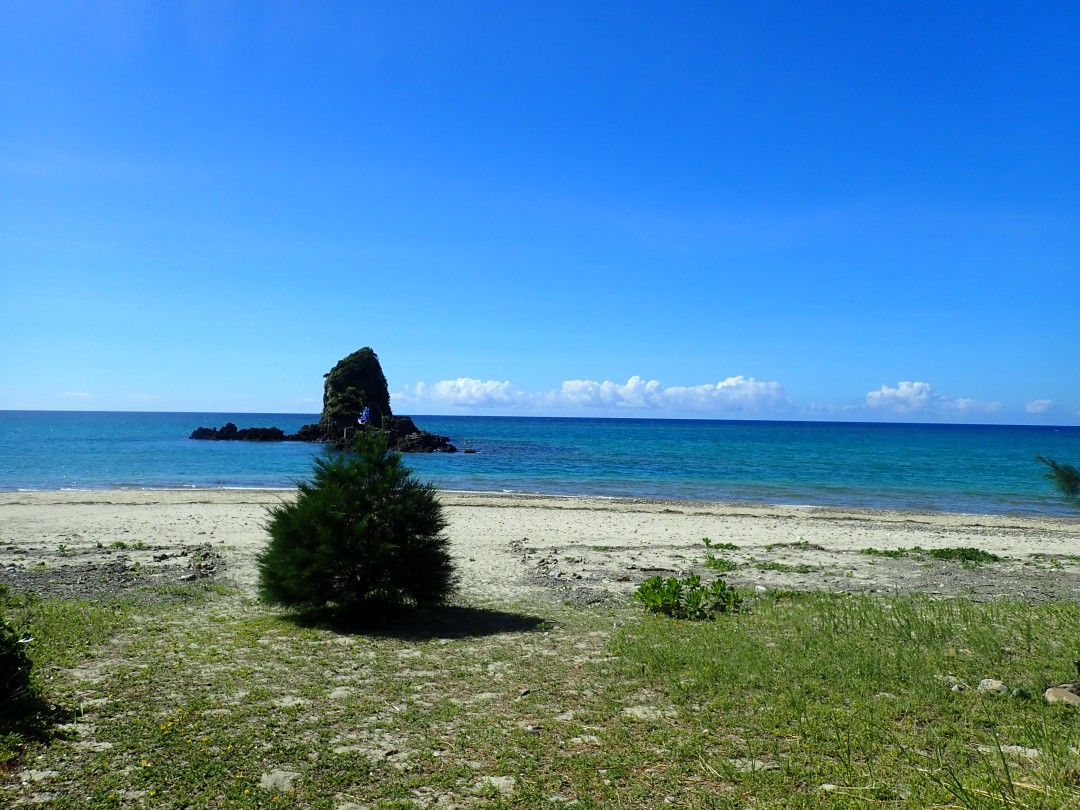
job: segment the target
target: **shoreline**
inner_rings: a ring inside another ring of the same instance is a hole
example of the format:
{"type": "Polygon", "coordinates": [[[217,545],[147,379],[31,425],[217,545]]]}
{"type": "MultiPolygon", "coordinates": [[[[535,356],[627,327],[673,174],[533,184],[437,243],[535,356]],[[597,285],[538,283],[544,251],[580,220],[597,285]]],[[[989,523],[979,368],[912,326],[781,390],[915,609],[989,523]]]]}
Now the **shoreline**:
{"type": "MultiPolygon", "coordinates": [[[[1028,517],[627,498],[622,499],[439,491],[449,522],[447,534],[460,577],[462,598],[511,602],[536,598],[554,598],[589,604],[628,598],[645,578],[699,574],[706,580],[720,576],[733,585],[750,588],[842,591],[854,593],[908,593],[1047,601],[1080,599],[1080,517],[1028,517]],[[1001,560],[975,567],[929,557],[931,550],[974,547],[1001,560]],[[728,561],[732,568],[720,575],[702,565],[709,552],[728,561]],[[701,540],[730,546],[709,551],[701,540]]],[[[191,573],[192,559],[215,558],[213,577],[254,595],[258,580],[257,554],[265,547],[267,508],[290,498],[295,490],[235,489],[113,490],[0,492],[0,582],[18,588],[50,588],[53,581],[90,580],[107,567],[142,577],[145,584],[176,582],[191,573]]]]}
{"type": "MultiPolygon", "coordinates": [[[[512,499],[541,504],[545,501],[589,503],[601,508],[604,504],[627,505],[641,504],[688,508],[727,510],[743,510],[748,513],[799,510],[824,514],[840,518],[846,515],[873,515],[885,518],[890,515],[931,518],[948,517],[1026,522],[1056,521],[1080,523],[1080,509],[1073,516],[1065,506],[1060,512],[972,512],[964,511],[803,503],[784,503],[768,501],[725,501],[642,496],[581,494],[564,494],[520,491],[436,489],[441,499],[452,501],[456,499],[512,499]]],[[[47,497],[51,495],[89,496],[94,495],[106,496],[112,493],[130,493],[151,496],[157,493],[204,495],[218,493],[285,494],[296,493],[296,487],[240,486],[205,487],[189,486],[157,487],[125,486],[120,487],[39,489],[25,488],[0,490],[0,505],[16,497],[24,495],[47,497]]]]}

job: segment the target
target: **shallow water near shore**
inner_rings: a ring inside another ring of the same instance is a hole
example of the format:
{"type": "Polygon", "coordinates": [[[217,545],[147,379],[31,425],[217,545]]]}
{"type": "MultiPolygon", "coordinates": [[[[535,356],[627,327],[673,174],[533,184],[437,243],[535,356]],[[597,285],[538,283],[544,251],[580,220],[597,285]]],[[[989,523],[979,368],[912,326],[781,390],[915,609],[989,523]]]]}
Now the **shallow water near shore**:
{"type": "MultiPolygon", "coordinates": [[[[984,514],[1077,514],[1052,489],[1034,455],[1041,454],[1071,463],[1080,462],[1080,427],[1059,427],[882,424],[685,420],[418,416],[417,424],[477,453],[410,455],[407,460],[420,477],[445,490],[505,492],[922,510],[984,514]]],[[[312,457],[327,451],[313,444],[192,441],[186,437],[198,426],[278,427],[289,433],[318,418],[310,414],[135,413],[0,411],[0,491],[144,488],[290,488],[309,475],[312,457]]]]}

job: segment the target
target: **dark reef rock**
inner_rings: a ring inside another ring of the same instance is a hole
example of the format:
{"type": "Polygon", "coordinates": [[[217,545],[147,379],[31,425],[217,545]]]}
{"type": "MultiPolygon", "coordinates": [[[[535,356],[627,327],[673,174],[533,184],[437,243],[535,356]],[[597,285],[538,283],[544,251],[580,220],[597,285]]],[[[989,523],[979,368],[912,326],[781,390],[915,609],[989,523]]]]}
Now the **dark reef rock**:
{"type": "MultiPolygon", "coordinates": [[[[197,440],[274,442],[293,441],[331,443],[341,448],[347,448],[360,426],[344,428],[341,436],[331,437],[326,435],[320,425],[314,424],[304,425],[297,433],[288,434],[276,427],[265,428],[259,427],[240,429],[230,422],[220,428],[202,427],[196,428],[188,438],[197,440]]],[[[408,416],[394,416],[385,420],[389,435],[391,448],[401,452],[457,452],[457,448],[450,442],[448,437],[419,430],[408,416]]]]}
{"type": "Polygon", "coordinates": [[[285,441],[290,438],[280,429],[276,427],[264,428],[257,427],[253,428],[239,429],[234,423],[230,422],[218,429],[205,427],[198,427],[188,438],[204,440],[231,440],[269,442],[285,441]]]}
{"type": "Polygon", "coordinates": [[[457,452],[457,448],[449,442],[449,438],[418,429],[409,416],[394,416],[387,419],[391,447],[401,452],[457,452]]]}
{"type": "Polygon", "coordinates": [[[446,437],[420,430],[409,416],[394,416],[390,408],[387,384],[377,356],[371,348],[365,347],[342,359],[325,376],[323,408],[319,423],[304,425],[294,434],[286,434],[276,427],[239,429],[231,422],[220,428],[200,427],[193,431],[189,438],[199,440],[294,441],[330,443],[343,448],[348,447],[360,426],[357,419],[364,410],[368,409],[368,423],[374,427],[383,427],[388,431],[391,448],[403,452],[457,452],[457,448],[446,437]]]}

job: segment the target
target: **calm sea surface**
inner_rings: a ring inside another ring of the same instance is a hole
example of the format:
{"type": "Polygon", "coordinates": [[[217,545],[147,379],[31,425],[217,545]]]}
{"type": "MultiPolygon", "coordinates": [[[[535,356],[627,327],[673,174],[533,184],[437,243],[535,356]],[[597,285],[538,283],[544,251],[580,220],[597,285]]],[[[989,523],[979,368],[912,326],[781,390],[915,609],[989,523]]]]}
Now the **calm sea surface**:
{"type": "MultiPolygon", "coordinates": [[[[477,454],[409,455],[408,464],[441,489],[893,508],[996,514],[1078,514],[1057,496],[1033,456],[1040,454],[1074,464],[1080,462],[1080,428],[673,420],[416,416],[419,427],[449,436],[459,449],[474,448],[477,454]]],[[[309,475],[312,456],[327,451],[313,444],[192,441],[186,438],[194,428],[235,422],[239,427],[276,426],[289,433],[318,418],[310,414],[233,414],[0,411],[0,491],[133,488],[287,488],[309,475]]]]}

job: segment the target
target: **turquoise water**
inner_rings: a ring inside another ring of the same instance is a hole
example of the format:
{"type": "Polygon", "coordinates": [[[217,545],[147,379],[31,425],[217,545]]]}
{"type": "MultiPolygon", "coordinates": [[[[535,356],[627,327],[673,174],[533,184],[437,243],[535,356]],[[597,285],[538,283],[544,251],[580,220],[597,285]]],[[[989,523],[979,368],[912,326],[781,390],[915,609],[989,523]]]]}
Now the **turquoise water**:
{"type": "MultiPolygon", "coordinates": [[[[449,436],[459,448],[474,448],[477,454],[409,455],[408,464],[441,489],[914,509],[994,514],[1078,514],[1058,498],[1033,456],[1041,454],[1074,464],[1080,462],[1080,428],[679,420],[647,420],[417,416],[419,427],[449,436]]],[[[319,445],[296,443],[203,442],[186,439],[194,428],[235,422],[239,427],[276,426],[290,432],[318,417],[308,414],[115,413],[0,411],[0,491],[57,489],[289,487],[309,474],[312,456],[326,451],[319,445]]]]}

